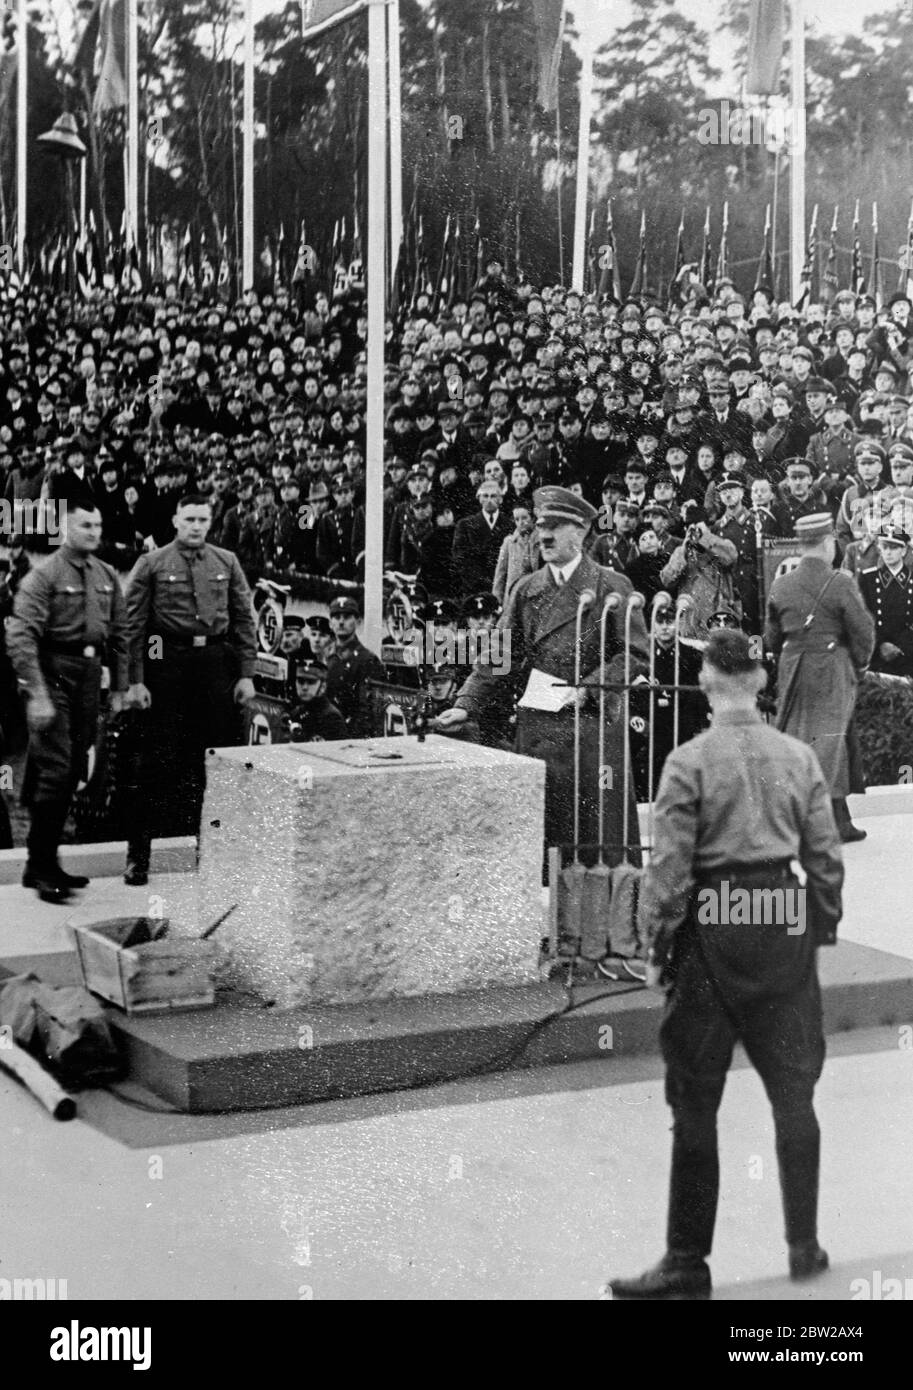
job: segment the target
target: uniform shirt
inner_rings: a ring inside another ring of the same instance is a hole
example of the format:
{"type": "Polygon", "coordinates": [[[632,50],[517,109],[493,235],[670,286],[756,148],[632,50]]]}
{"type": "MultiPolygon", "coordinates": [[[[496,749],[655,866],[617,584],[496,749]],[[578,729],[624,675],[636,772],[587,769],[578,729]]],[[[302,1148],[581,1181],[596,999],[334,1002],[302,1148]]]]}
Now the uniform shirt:
{"type": "Polygon", "coordinates": [[[368,679],[380,681],[384,680],[384,667],[378,658],[369,650],[354,636],[349,642],[337,642],[337,651],[328,661],[327,697],[340,711],[345,719],[350,733],[359,734],[362,722],[360,704],[362,684],[368,679]]]}
{"type": "Polygon", "coordinates": [[[338,708],[324,695],[314,700],[293,706],[287,717],[290,728],[290,742],[315,742],[341,740],[348,736],[348,730],[344,719],[338,708]]]}
{"type": "Polygon", "coordinates": [[[78,553],[64,544],[45,562],[30,571],[21,582],[14,601],[13,614],[7,625],[7,649],[18,678],[25,690],[36,696],[48,696],[41,669],[40,649],[43,642],[102,648],[106,646],[114,691],[126,690],[127,683],[125,612],[124,601],[115,570],[92,555],[78,553]]]}
{"type": "Polygon", "coordinates": [[[131,683],[143,683],[148,637],[226,636],[237,656],[241,678],[253,678],[256,655],[255,627],[250,592],[238,559],[233,553],[207,544],[195,549],[177,541],[140,557],[128,580],[126,595],[129,678],[131,683]]]}
{"type": "Polygon", "coordinates": [[[697,877],[733,866],[798,859],[807,875],[806,891],[819,925],[835,929],[841,915],[842,861],[828,789],[815,753],[808,745],[767,725],[756,711],[720,711],[714,714],[712,727],[671,752],[665,762],[655,808],[655,848],[642,885],[639,918],[648,925],[650,941],[667,941],[684,921],[697,877]]]}

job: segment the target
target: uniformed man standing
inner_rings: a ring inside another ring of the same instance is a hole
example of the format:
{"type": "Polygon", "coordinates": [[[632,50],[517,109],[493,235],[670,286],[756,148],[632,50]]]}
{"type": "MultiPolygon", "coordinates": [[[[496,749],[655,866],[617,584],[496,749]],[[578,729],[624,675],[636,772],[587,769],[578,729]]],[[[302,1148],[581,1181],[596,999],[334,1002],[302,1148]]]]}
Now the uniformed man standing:
{"type": "Polygon", "coordinates": [[[658,1265],[636,1279],[613,1279],[606,1289],[617,1299],[707,1299],[711,1292],[710,1255],[718,1200],[719,1176],[716,1118],[736,1040],[741,1042],[762,1079],[773,1110],[791,1278],[804,1281],[828,1268],[828,1258],[816,1239],[820,1136],[812,1099],[825,1054],[815,947],[834,943],[841,914],[842,859],[827,786],[815,754],[807,745],[766,725],[755,706],[766,677],[745,633],[730,630],[711,632],[699,680],[713,710],[713,727],[672,752],[666,760],[655,810],[655,849],[641,886],[639,918],[646,926],[651,979],[668,991],[660,1036],[666,1068],[666,1098],[674,1116],[666,1252],[658,1265]],[[798,859],[807,877],[802,889],[792,867],[798,859]]]}
{"type": "Polygon", "coordinates": [[[254,698],[253,676],[256,653],[255,627],[250,592],[236,555],[205,543],[212,515],[209,501],[201,494],[190,494],[179,501],[174,518],[176,538],[172,543],[141,557],[128,579],[126,595],[130,690],[127,701],[145,712],[141,744],[139,785],[129,829],[126,883],[147,883],[153,819],[168,823],[168,833],[198,833],[205,785],[205,749],[239,743],[242,736],[239,708],[254,698]]]}
{"type": "Polygon", "coordinates": [[[362,695],[366,680],[383,681],[384,669],[380,660],[363,645],[356,636],[356,627],[360,611],[356,599],[346,596],[333,598],[329,608],[329,619],[336,646],[335,652],[327,661],[328,674],[327,697],[341,711],[350,734],[357,737],[368,733],[362,708],[362,695]]]}
{"type": "Polygon", "coordinates": [[[27,862],[23,875],[23,885],[36,888],[44,902],[63,903],[73,889],[87,886],[89,879],[64,873],[56,857],[74,790],[87,771],[87,758],[97,733],[103,663],[111,669],[112,709],[118,713],[127,684],[124,604],[115,570],[94,556],[102,537],[102,515],[87,498],[69,504],[65,541],[48,560],[32,570],[21,582],[7,626],[7,650],[25,697],[30,737],[22,800],[30,809],[27,862]]]}
{"type": "Polygon", "coordinates": [[[819,513],[800,518],[795,527],[803,554],[795,569],[776,578],[769,593],[764,645],[779,661],[777,727],[809,744],[816,753],[829,786],[838,828],[844,842],[865,838],[865,832],[852,825],[845,799],[850,790],[850,761],[847,737],[855,703],[858,679],[873,653],[875,627],[857,586],[848,574],[832,569],[836,546],[831,514],[819,513]]]}
{"type": "Polygon", "coordinates": [[[898,526],[886,523],[881,529],[878,538],[878,564],[860,570],[858,583],[865,604],[875,621],[875,650],[870,664],[873,671],[909,678],[913,676],[913,561],[910,556],[908,533],[898,526]]]}
{"type": "MultiPolygon", "coordinates": [[[[633,589],[627,577],[601,567],[583,553],[584,538],[597,513],[591,504],[566,488],[550,486],[536,490],[534,501],[543,567],[518,581],[510,593],[497,629],[503,634],[500,663],[479,661],[460,691],[455,708],[443,712],[435,722],[443,733],[471,719],[480,719],[507,679],[522,696],[533,670],[569,685],[575,681],[577,613],[582,595],[593,595],[581,622],[580,673],[583,686],[620,682],[624,675],[624,606],[633,589]],[[619,595],[623,603],[608,615],[605,675],[600,672],[600,618],[609,596],[619,595]]],[[[598,806],[601,783],[605,794],[605,852],[610,865],[622,860],[623,791],[621,775],[626,734],[617,695],[608,694],[604,761],[617,774],[608,780],[599,764],[598,689],[578,691],[581,708],[581,769],[580,841],[585,862],[593,862],[598,841],[598,806]]],[[[574,713],[572,703],[557,712],[532,705],[526,708],[520,700],[515,751],[546,761],[545,847],[561,846],[568,855],[574,844],[574,713]]],[[[647,674],[647,635],[639,609],[631,617],[632,675],[647,674]]],[[[637,824],[636,812],[630,812],[629,833],[633,842],[637,824]]]]}

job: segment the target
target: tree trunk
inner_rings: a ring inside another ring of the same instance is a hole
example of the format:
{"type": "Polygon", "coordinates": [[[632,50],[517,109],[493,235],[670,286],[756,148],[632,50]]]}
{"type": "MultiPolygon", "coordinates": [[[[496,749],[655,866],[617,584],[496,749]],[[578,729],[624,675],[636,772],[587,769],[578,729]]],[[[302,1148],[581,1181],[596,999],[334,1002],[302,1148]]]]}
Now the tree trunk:
{"type": "Polygon", "coordinates": [[[499,61],[499,72],[498,76],[499,86],[502,143],[506,146],[511,143],[512,135],[508,88],[505,67],[503,61],[499,61]]]}
{"type": "Polygon", "coordinates": [[[493,120],[493,108],[491,78],[490,45],[490,25],[487,15],[483,21],[482,32],[482,50],[481,59],[484,117],[487,149],[492,154],[495,148],[493,120]]]}

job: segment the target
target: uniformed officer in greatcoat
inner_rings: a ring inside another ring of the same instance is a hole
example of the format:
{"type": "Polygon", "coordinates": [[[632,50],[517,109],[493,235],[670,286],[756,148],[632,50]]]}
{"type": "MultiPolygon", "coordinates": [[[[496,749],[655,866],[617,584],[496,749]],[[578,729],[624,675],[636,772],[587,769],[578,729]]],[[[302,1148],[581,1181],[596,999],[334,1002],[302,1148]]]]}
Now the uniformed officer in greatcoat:
{"type": "Polygon", "coordinates": [[[205,785],[205,752],[208,747],[229,746],[242,741],[240,709],[254,698],[253,676],[257,649],[251,594],[236,555],[205,543],[212,515],[209,500],[201,494],[190,494],[179,501],[174,517],[176,537],[172,543],[141,557],[129,577],[126,593],[130,704],[143,711],[139,784],[129,824],[126,882],[140,885],[147,881],[153,821],[168,821],[166,833],[198,833],[205,785]]]}
{"type": "Polygon", "coordinates": [[[63,903],[73,889],[86,887],[88,878],[64,873],[56,857],[74,790],[87,772],[87,759],[97,734],[103,664],[111,669],[112,710],[118,713],[127,684],[127,667],[124,604],[115,570],[94,556],[102,537],[102,515],[89,499],[77,499],[68,506],[65,542],[50,557],[25,576],[18,589],[7,625],[7,651],[27,701],[26,710],[30,737],[22,800],[30,808],[27,863],[22,877],[24,886],[34,887],[45,902],[63,903]]]}
{"type": "Polygon", "coordinates": [[[656,1267],[635,1278],[612,1278],[604,1293],[618,1299],[708,1299],[711,1293],[710,1256],[720,1187],[716,1119],[736,1041],[741,1042],[764,1084],[773,1112],[791,1279],[806,1280],[828,1268],[828,1257],[817,1241],[820,1135],[812,1100],[825,1055],[816,947],[834,943],[842,911],[843,864],[829,790],[814,752],[805,744],[765,724],[756,707],[766,676],[744,632],[717,630],[710,634],[699,681],[713,711],[712,727],[668,754],[655,807],[654,851],[642,883],[638,917],[648,937],[648,980],[667,991],[660,1036],[666,1071],[666,1099],[673,1113],[673,1143],[665,1255],[656,1267]],[[792,866],[798,859],[807,877],[802,888],[792,866]]]}
{"type": "Polygon", "coordinates": [[[909,535],[902,527],[889,523],[882,526],[878,536],[878,563],[860,570],[858,583],[865,604],[875,621],[875,647],[870,669],[877,672],[910,678],[913,674],[913,561],[910,556],[909,535]]]}
{"type": "Polygon", "coordinates": [[[336,646],[335,652],[327,661],[328,672],[327,695],[342,713],[351,736],[366,736],[369,732],[362,704],[362,697],[367,680],[384,681],[384,669],[380,660],[363,645],[355,635],[360,609],[356,599],[344,595],[333,599],[329,607],[329,619],[336,646]]]}
{"type": "Polygon", "coordinates": [[[816,753],[829,786],[838,828],[844,841],[865,838],[865,832],[852,825],[846,803],[851,773],[847,736],[855,705],[858,680],[873,653],[875,626],[854,580],[846,573],[832,568],[836,550],[833,522],[829,512],[800,517],[795,528],[803,552],[797,567],[775,579],[769,593],[764,645],[778,659],[778,728],[809,744],[816,753]]]}

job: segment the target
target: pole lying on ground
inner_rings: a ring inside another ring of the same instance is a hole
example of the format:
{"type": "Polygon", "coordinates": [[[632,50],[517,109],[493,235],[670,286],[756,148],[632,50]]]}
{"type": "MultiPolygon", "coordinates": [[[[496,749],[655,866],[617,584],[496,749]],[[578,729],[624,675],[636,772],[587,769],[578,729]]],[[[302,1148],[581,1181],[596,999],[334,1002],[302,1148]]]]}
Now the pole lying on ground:
{"type": "Polygon", "coordinates": [[[587,959],[599,959],[606,953],[611,874],[605,859],[605,730],[606,700],[605,677],[605,653],[608,615],[622,606],[621,595],[611,593],[605,600],[600,619],[600,643],[599,654],[600,676],[598,755],[598,855],[596,864],[587,870],[583,888],[581,911],[581,956],[587,959]]]}
{"type": "Polygon", "coordinates": [[[636,591],[628,596],[625,615],[624,638],[624,655],[623,734],[622,841],[625,859],[628,857],[629,835],[629,794],[631,783],[631,764],[629,739],[630,715],[631,649],[631,623],[634,612],[644,609],[645,603],[644,595],[636,591]]]}
{"type": "Polygon", "coordinates": [[[34,1058],[17,1044],[0,1047],[0,1067],[15,1077],[33,1094],[55,1119],[66,1121],[76,1116],[76,1102],[34,1058]]]}
{"type": "Polygon", "coordinates": [[[583,885],[586,871],[579,858],[580,836],[580,772],[581,712],[580,707],[581,631],[583,614],[595,601],[595,593],[588,589],[580,594],[577,607],[575,630],[575,667],[574,750],[573,787],[574,802],[573,813],[573,855],[572,864],[562,871],[561,880],[563,888],[560,915],[562,933],[565,937],[576,941],[580,939],[583,885]]]}

